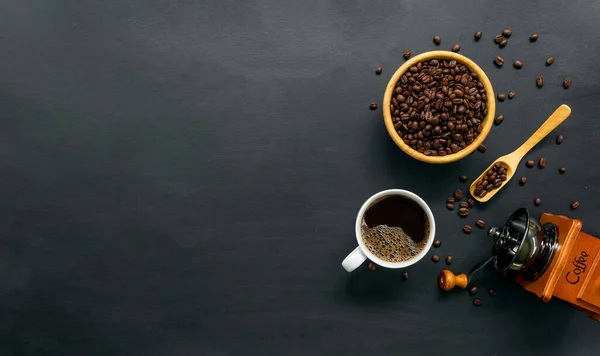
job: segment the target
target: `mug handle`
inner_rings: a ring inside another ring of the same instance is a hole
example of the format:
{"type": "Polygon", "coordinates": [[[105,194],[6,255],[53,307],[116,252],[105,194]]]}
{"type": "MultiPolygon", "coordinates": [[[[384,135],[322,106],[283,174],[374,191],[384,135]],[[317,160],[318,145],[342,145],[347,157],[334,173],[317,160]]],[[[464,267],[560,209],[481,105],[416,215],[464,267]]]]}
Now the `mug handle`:
{"type": "Polygon", "coordinates": [[[367,258],[367,257],[362,251],[360,247],[356,247],[342,262],[342,266],[347,272],[351,272],[358,268],[367,258]]]}

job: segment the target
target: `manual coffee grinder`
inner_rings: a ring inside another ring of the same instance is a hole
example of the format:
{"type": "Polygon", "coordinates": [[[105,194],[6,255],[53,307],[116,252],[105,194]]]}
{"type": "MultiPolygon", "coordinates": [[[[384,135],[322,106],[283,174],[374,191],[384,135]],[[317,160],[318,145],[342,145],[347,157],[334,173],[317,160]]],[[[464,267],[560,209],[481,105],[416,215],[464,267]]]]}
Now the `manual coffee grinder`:
{"type": "Polygon", "coordinates": [[[522,208],[514,212],[503,227],[492,227],[487,231],[494,243],[492,256],[476,265],[468,274],[454,275],[450,270],[443,270],[439,276],[439,285],[444,290],[450,290],[455,286],[466,288],[473,274],[492,261],[495,268],[519,284],[526,290],[547,302],[554,296],[567,302],[596,321],[600,321],[600,240],[581,231],[582,221],[544,212],[538,222],[526,209],[522,208]]]}

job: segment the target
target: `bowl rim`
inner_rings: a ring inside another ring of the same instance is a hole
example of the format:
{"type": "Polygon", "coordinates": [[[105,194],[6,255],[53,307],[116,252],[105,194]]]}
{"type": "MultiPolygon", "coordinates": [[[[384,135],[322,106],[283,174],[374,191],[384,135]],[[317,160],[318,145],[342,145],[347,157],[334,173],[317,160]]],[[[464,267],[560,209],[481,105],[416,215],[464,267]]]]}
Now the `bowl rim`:
{"type": "Polygon", "coordinates": [[[467,156],[476,150],[486,139],[492,127],[495,114],[495,96],[491,82],[484,71],[472,60],[465,56],[454,52],[441,50],[435,50],[422,53],[413,57],[400,66],[392,76],[388,83],[384,94],[383,103],[383,113],[385,126],[390,136],[397,146],[410,156],[421,161],[429,163],[440,164],[453,162],[461,159],[467,156]],[[456,60],[466,66],[478,75],[478,79],[482,82],[486,91],[487,100],[486,105],[488,112],[482,122],[483,127],[481,132],[474,141],[463,149],[455,153],[444,156],[428,156],[414,149],[406,144],[397,133],[392,120],[390,107],[392,94],[401,76],[411,67],[420,62],[431,60],[431,59],[452,60],[456,60]]]}

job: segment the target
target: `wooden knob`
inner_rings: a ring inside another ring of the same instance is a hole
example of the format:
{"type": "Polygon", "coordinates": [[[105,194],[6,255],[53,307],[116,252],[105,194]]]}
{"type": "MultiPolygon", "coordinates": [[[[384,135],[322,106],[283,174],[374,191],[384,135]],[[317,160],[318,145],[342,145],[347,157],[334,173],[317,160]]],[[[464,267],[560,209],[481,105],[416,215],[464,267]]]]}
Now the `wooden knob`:
{"type": "Polygon", "coordinates": [[[448,270],[444,270],[440,272],[439,279],[439,285],[442,290],[448,291],[457,286],[463,289],[468,285],[469,281],[469,277],[465,274],[456,275],[452,272],[448,270]]]}

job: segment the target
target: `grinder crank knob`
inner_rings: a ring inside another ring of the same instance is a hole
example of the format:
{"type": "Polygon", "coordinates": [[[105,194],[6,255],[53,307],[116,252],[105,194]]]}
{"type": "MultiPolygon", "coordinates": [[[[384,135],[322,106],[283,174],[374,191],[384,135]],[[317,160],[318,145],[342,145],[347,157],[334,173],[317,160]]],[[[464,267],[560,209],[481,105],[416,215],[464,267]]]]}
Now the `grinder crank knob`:
{"type": "Polygon", "coordinates": [[[470,279],[468,275],[464,274],[455,275],[454,273],[449,270],[442,270],[439,275],[439,280],[438,278],[439,285],[442,290],[448,291],[457,286],[463,289],[468,285],[470,279]]]}

